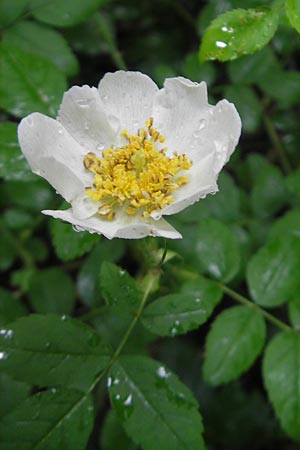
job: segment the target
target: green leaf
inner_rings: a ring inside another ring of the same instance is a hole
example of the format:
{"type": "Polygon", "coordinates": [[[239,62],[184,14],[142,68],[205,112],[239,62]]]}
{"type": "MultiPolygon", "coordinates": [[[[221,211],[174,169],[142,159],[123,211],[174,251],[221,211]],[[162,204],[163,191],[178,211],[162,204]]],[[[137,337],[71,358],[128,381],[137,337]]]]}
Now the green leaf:
{"type": "Polygon", "coordinates": [[[258,83],[261,90],[273,99],[277,100],[279,102],[284,106],[298,105],[300,101],[300,73],[297,71],[286,71],[278,69],[271,72],[270,73],[267,78],[263,78],[258,83]]]}
{"type": "Polygon", "coordinates": [[[200,57],[202,60],[211,59],[217,59],[221,61],[233,60],[243,55],[254,53],[266,45],[274,35],[278,25],[278,15],[277,11],[267,7],[252,9],[236,9],[222,14],[216,18],[206,30],[203,37],[200,49],[200,57]]]}
{"type": "Polygon", "coordinates": [[[286,13],[293,28],[294,27],[300,34],[300,1],[298,0],[286,0],[285,3],[285,7],[286,13]]]}
{"type": "Polygon", "coordinates": [[[13,296],[10,291],[0,288],[0,327],[26,314],[27,311],[25,306],[23,305],[21,301],[13,296]]]}
{"type": "Polygon", "coordinates": [[[76,320],[62,316],[61,318],[53,315],[32,315],[20,319],[1,330],[0,339],[0,350],[2,357],[0,361],[0,369],[9,374],[15,379],[42,386],[63,385],[84,389],[92,383],[96,374],[105,368],[109,360],[109,350],[99,335],[91,328],[76,320]]]}
{"type": "Polygon", "coordinates": [[[199,279],[187,283],[182,287],[183,292],[179,294],[172,294],[159,298],[145,308],[142,318],[143,325],[153,333],[163,336],[174,336],[178,334],[182,334],[196,328],[207,320],[216,305],[220,300],[222,296],[222,290],[215,282],[199,277],[199,279]]]}
{"type": "Polygon", "coordinates": [[[85,0],[84,2],[81,0],[64,0],[63,2],[59,0],[53,0],[47,3],[43,0],[31,0],[30,3],[32,10],[32,15],[41,22],[60,27],[69,27],[84,21],[89,16],[93,14],[104,2],[104,0],[85,0]]]}
{"type": "Polygon", "coordinates": [[[1,0],[0,5],[0,25],[3,27],[10,25],[12,23],[20,16],[25,12],[26,7],[28,3],[28,0],[13,0],[15,1],[7,0],[1,0]]]}
{"type": "Polygon", "coordinates": [[[299,293],[295,293],[296,296],[288,303],[288,312],[290,323],[291,321],[292,326],[298,330],[300,329],[300,298],[299,293]]]}
{"type": "Polygon", "coordinates": [[[0,405],[0,419],[10,411],[17,407],[20,403],[28,397],[30,393],[30,386],[24,383],[19,382],[14,380],[2,372],[0,375],[0,396],[1,400],[0,405]]]}
{"type": "Polygon", "coordinates": [[[0,77],[0,106],[8,112],[18,117],[22,117],[34,111],[36,111],[54,116],[56,115],[63,93],[66,89],[66,80],[63,74],[51,63],[45,58],[30,54],[23,51],[6,43],[0,44],[0,62],[1,66],[0,77]]]}
{"type": "Polygon", "coordinates": [[[113,263],[107,262],[103,262],[100,271],[100,284],[104,298],[106,299],[107,303],[119,311],[129,312],[138,306],[141,299],[141,295],[136,286],[135,280],[124,270],[113,263]]]}
{"type": "Polygon", "coordinates": [[[205,381],[214,386],[224,383],[236,378],[250,367],[260,353],[264,343],[266,330],[265,329],[265,323],[262,314],[257,308],[244,306],[236,306],[228,309],[219,314],[207,336],[206,345],[206,351],[203,369],[205,381]]]}
{"type": "MultiPolygon", "coordinates": [[[[72,48],[78,53],[82,53],[93,57],[100,54],[106,54],[110,53],[110,49],[108,44],[103,35],[102,25],[99,22],[99,16],[94,14],[84,22],[77,26],[64,30],[64,34],[72,48]]],[[[102,14],[102,19],[107,20],[109,27],[113,29],[113,17],[110,15],[106,15],[102,14]]],[[[112,35],[114,32],[112,29],[112,35]]]]}
{"type": "Polygon", "coordinates": [[[17,250],[15,244],[9,231],[5,223],[0,219],[0,249],[1,247],[0,256],[0,271],[4,271],[10,268],[17,256],[17,250]]]}
{"type": "Polygon", "coordinates": [[[265,353],[263,364],[263,372],[264,382],[271,402],[280,421],[282,427],[289,436],[296,440],[300,440],[300,388],[299,384],[300,374],[299,366],[300,354],[300,334],[293,331],[278,333],[269,343],[265,353]]]}
{"type": "Polygon", "coordinates": [[[270,165],[260,175],[256,174],[256,179],[250,197],[251,206],[255,215],[261,218],[266,218],[278,212],[288,201],[289,196],[286,188],[284,178],[278,168],[270,165]]]}
{"type": "Polygon", "coordinates": [[[300,204],[300,186],[299,181],[300,173],[300,169],[296,169],[290,173],[289,174],[285,179],[286,185],[290,195],[291,196],[290,201],[291,204],[297,206],[300,204]]]}
{"type": "Polygon", "coordinates": [[[27,399],[23,402],[14,410],[4,417],[0,425],[0,440],[4,449],[21,450],[55,450],[59,449],[70,450],[81,450],[86,447],[87,441],[92,428],[94,415],[92,402],[90,397],[74,390],[62,390],[52,389],[49,391],[41,392],[27,399]]]}
{"type": "MultiPolygon", "coordinates": [[[[198,202],[176,215],[176,220],[178,220],[182,223],[193,224],[197,224],[205,218],[213,217],[227,223],[231,223],[239,220],[241,213],[241,203],[240,199],[241,193],[231,176],[227,172],[222,172],[219,177],[218,180],[219,191],[214,195],[207,196],[203,202],[198,202]]],[[[184,236],[186,241],[188,236],[184,236]]]]}
{"type": "Polygon", "coordinates": [[[124,250],[124,241],[119,239],[109,241],[105,239],[100,240],[91,253],[86,258],[80,269],[77,280],[77,289],[82,300],[87,306],[91,307],[99,305],[101,302],[101,297],[99,277],[99,268],[103,261],[117,261],[121,256],[124,250]]]}
{"type": "Polygon", "coordinates": [[[106,416],[101,433],[100,440],[100,446],[102,450],[114,450],[118,449],[127,450],[135,450],[138,448],[127,435],[124,430],[120,423],[114,410],[110,410],[106,416]]]}
{"type": "Polygon", "coordinates": [[[3,189],[3,194],[10,206],[13,205],[35,212],[39,212],[44,209],[48,209],[56,205],[53,200],[54,196],[53,190],[47,182],[39,177],[36,177],[34,181],[30,182],[16,181],[9,181],[4,184],[3,189]]]}
{"type": "Polygon", "coordinates": [[[278,71],[279,65],[273,52],[270,46],[264,48],[258,52],[251,55],[244,56],[240,58],[230,62],[227,65],[229,75],[231,82],[237,84],[237,83],[245,85],[255,83],[263,79],[268,80],[269,75],[274,69],[278,71]]]}
{"type": "Polygon", "coordinates": [[[75,293],[72,279],[61,267],[53,267],[38,271],[36,271],[31,277],[29,283],[29,289],[28,291],[29,301],[34,311],[40,313],[44,314],[48,313],[65,314],[71,315],[75,302],[75,293]]]}
{"type": "Polygon", "coordinates": [[[299,276],[300,270],[300,238],[292,236],[283,236],[282,238],[274,239],[259,249],[257,253],[252,256],[247,268],[247,281],[251,295],[254,301],[260,305],[267,307],[273,307],[284,303],[293,297],[294,293],[300,288],[300,280],[299,276]]]}
{"type": "Polygon", "coordinates": [[[33,224],[34,220],[33,216],[28,212],[26,210],[14,208],[7,208],[3,214],[3,218],[8,227],[13,230],[18,230],[26,228],[30,228],[33,224]]]}
{"type": "Polygon", "coordinates": [[[213,84],[216,78],[216,71],[215,67],[213,63],[207,62],[200,63],[198,55],[196,52],[188,54],[185,58],[183,62],[181,72],[185,77],[195,81],[205,81],[207,84],[209,86],[213,84]]]}
{"type": "Polygon", "coordinates": [[[0,176],[6,180],[15,180],[30,181],[36,179],[36,175],[34,175],[28,165],[28,164],[20,150],[17,139],[17,124],[8,121],[6,122],[0,123],[0,176]]]}
{"type": "Polygon", "coordinates": [[[22,21],[6,30],[3,36],[3,41],[15,46],[22,50],[31,54],[41,56],[51,61],[54,65],[68,76],[75,75],[78,71],[78,63],[67,42],[61,34],[53,29],[47,27],[43,25],[30,21],[22,21]]]}
{"type": "Polygon", "coordinates": [[[300,237],[300,209],[291,209],[279,218],[273,222],[268,234],[268,239],[271,240],[279,238],[283,236],[292,235],[300,237]]]}
{"type": "Polygon", "coordinates": [[[250,133],[256,131],[261,124],[261,120],[262,106],[254,90],[249,87],[234,85],[236,86],[230,85],[225,89],[224,94],[225,98],[234,103],[241,117],[242,122],[243,126],[243,130],[250,133]]]}
{"type": "Polygon", "coordinates": [[[204,449],[204,444],[201,435],[203,429],[197,403],[189,389],[178,380],[176,376],[160,363],[149,358],[140,356],[123,356],[114,365],[109,372],[108,385],[111,403],[129,436],[145,450],[155,450],[159,449],[170,450],[178,449],[183,450],[195,449],[200,450],[204,449]]]}
{"type": "Polygon", "coordinates": [[[199,265],[199,269],[217,279],[226,282],[228,282],[234,278],[238,271],[240,266],[240,255],[239,246],[231,230],[224,224],[214,219],[205,219],[200,224],[197,229],[196,235],[194,239],[194,245],[196,252],[195,256],[199,265]]]}
{"type": "Polygon", "coordinates": [[[91,234],[87,232],[76,232],[70,224],[61,222],[57,220],[51,220],[50,225],[52,242],[55,249],[57,256],[62,260],[67,261],[72,259],[77,258],[90,251],[99,239],[99,235],[95,234],[91,234]]]}

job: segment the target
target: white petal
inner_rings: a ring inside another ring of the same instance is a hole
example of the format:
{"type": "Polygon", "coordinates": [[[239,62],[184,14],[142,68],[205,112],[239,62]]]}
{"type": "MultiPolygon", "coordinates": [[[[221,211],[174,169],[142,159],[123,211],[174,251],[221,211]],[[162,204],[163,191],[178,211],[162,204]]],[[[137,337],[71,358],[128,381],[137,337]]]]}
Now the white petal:
{"type": "Polygon", "coordinates": [[[109,221],[102,219],[99,215],[95,215],[84,220],[80,220],[74,217],[72,209],[61,211],[55,211],[47,210],[41,211],[45,214],[68,222],[72,224],[80,230],[86,230],[92,233],[102,234],[109,239],[115,238],[136,239],[148,236],[158,236],[173,239],[177,239],[183,237],[170,224],[163,219],[156,221],[150,218],[146,219],[128,215],[124,213],[119,212],[118,216],[113,220],[109,221]]]}
{"type": "Polygon", "coordinates": [[[217,179],[217,175],[214,169],[215,160],[214,153],[205,157],[202,161],[192,165],[191,169],[185,173],[189,180],[190,181],[173,192],[174,201],[172,203],[161,210],[154,211],[151,215],[154,219],[159,219],[163,215],[168,215],[176,213],[184,209],[207,195],[207,194],[216,192],[218,189],[216,181],[217,179]]]}
{"type": "Polygon", "coordinates": [[[86,198],[84,187],[92,184],[92,174],[86,171],[83,164],[83,157],[85,153],[83,149],[68,133],[60,123],[53,119],[39,113],[33,113],[22,120],[18,128],[18,136],[21,149],[29,164],[33,172],[45,178],[65,200],[72,204],[75,210],[81,218],[91,215],[91,208],[89,204],[85,199],[86,198]]]}
{"type": "Polygon", "coordinates": [[[116,135],[109,123],[101,100],[97,88],[86,86],[81,87],[75,86],[66,92],[63,97],[62,103],[60,107],[58,119],[77,142],[84,148],[86,152],[91,151],[95,152],[100,151],[114,143],[116,135]]]}
{"type": "Polygon", "coordinates": [[[154,120],[154,125],[166,138],[166,145],[169,153],[176,151],[187,154],[195,163],[199,161],[207,155],[214,152],[219,155],[215,167],[216,172],[219,172],[225,163],[227,162],[237,143],[241,132],[241,123],[240,118],[233,104],[223,100],[215,106],[209,105],[207,101],[207,94],[206,83],[194,83],[181,77],[166,80],[164,86],[156,96],[153,112],[154,120]]]}
{"type": "Polygon", "coordinates": [[[131,133],[136,133],[139,128],[145,126],[145,120],[152,115],[153,97],[158,91],[156,84],[146,75],[139,72],[134,72],[118,71],[114,73],[107,73],[99,83],[99,90],[100,96],[104,104],[106,112],[114,126],[116,118],[119,123],[119,131],[125,128],[131,133]]]}

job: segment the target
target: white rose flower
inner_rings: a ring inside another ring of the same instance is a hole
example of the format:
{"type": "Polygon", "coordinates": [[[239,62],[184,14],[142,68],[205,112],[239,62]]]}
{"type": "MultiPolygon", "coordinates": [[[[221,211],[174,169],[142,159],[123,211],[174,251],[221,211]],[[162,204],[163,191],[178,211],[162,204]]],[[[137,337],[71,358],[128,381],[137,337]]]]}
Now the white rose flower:
{"type": "Polygon", "coordinates": [[[241,130],[241,121],[234,105],[223,99],[215,106],[208,105],[206,83],[194,83],[182,77],[166,79],[163,88],[159,89],[149,77],[139,72],[118,71],[114,73],[107,73],[100,82],[98,88],[86,86],[74,86],[64,94],[57,121],[39,113],[32,113],[21,121],[18,130],[20,146],[33,172],[44,177],[71,206],[68,210],[44,210],[44,214],[70,222],[76,229],[99,233],[109,238],[140,238],[150,235],[176,239],[182,236],[163,217],[180,211],[210,193],[216,192],[218,174],[231,155],[238,141],[241,130]]]}

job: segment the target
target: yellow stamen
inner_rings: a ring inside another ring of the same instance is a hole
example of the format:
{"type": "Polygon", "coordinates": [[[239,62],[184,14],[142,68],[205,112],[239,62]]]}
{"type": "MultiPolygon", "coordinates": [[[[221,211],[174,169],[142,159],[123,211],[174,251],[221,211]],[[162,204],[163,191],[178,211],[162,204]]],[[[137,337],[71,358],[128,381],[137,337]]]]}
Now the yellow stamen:
{"type": "Polygon", "coordinates": [[[146,127],[138,130],[135,136],[124,130],[119,134],[129,142],[123,146],[115,149],[111,147],[103,150],[102,157],[98,157],[91,151],[84,156],[83,163],[85,168],[94,174],[93,186],[85,189],[90,198],[96,202],[101,202],[98,209],[98,214],[112,221],[117,207],[124,207],[125,212],[131,216],[138,212],[144,217],[150,217],[152,212],[172,203],[173,199],[172,191],[189,182],[187,176],[180,174],[184,170],[188,170],[192,163],[185,154],[174,152],[172,157],[166,156],[166,148],[156,149],[159,144],[164,142],[164,137],[153,126],[153,117],[146,119],[146,127]]]}

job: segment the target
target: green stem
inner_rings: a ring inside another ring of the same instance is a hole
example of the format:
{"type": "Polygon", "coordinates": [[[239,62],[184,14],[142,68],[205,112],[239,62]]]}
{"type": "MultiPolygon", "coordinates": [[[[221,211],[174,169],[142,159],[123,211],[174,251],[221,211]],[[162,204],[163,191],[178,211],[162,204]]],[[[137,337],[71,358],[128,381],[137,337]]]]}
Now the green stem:
{"type": "Polygon", "coordinates": [[[290,173],[292,169],[291,165],[286,155],[280,139],[276,130],[272,122],[266,112],[263,115],[263,119],[265,126],[266,130],[273,145],[275,150],[276,150],[279,160],[281,164],[282,168],[286,174],[290,173]]]}
{"type": "Polygon", "coordinates": [[[150,293],[155,285],[157,279],[158,273],[157,271],[153,271],[148,278],[148,281],[145,287],[144,293],[141,302],[137,311],[133,319],[129,325],[111,359],[108,365],[96,378],[94,382],[90,387],[88,392],[91,392],[94,388],[103,378],[116,361],[120,355],[133,329],[139,320],[147,300],[150,293]]]}
{"type": "Polygon", "coordinates": [[[93,309],[85,314],[82,315],[78,318],[81,320],[86,322],[95,317],[101,314],[106,311],[107,311],[108,307],[107,305],[102,305],[98,307],[93,309]]]}
{"type": "Polygon", "coordinates": [[[99,13],[100,14],[95,14],[95,18],[97,22],[99,29],[109,48],[111,56],[113,60],[116,65],[116,67],[122,70],[127,70],[127,67],[125,62],[116,44],[115,39],[107,23],[103,17],[103,15],[99,13]]]}
{"type": "Polygon", "coordinates": [[[272,323],[279,328],[284,331],[288,331],[293,329],[288,325],[282,321],[266,311],[261,308],[255,303],[246,298],[230,288],[226,286],[221,283],[219,283],[223,291],[227,294],[233,299],[242,304],[248,307],[250,307],[258,309],[267,320],[272,323]]]}
{"type": "MultiPolygon", "coordinates": [[[[272,323],[283,331],[288,331],[293,329],[291,327],[282,321],[266,311],[256,304],[227,286],[220,282],[217,284],[219,284],[223,291],[227,294],[233,299],[242,304],[248,307],[252,307],[258,309],[267,320],[272,323]]],[[[184,280],[191,280],[196,279],[200,276],[197,273],[184,269],[173,268],[173,271],[184,280]]]]}
{"type": "Polygon", "coordinates": [[[152,272],[152,276],[149,276],[147,284],[145,287],[144,293],[141,302],[137,311],[132,321],[129,325],[127,329],[112,358],[109,367],[111,367],[117,359],[122,351],[132,331],[139,319],[141,315],[147,300],[150,292],[151,292],[152,288],[155,284],[157,277],[157,272],[155,271],[156,272],[152,272]]]}

